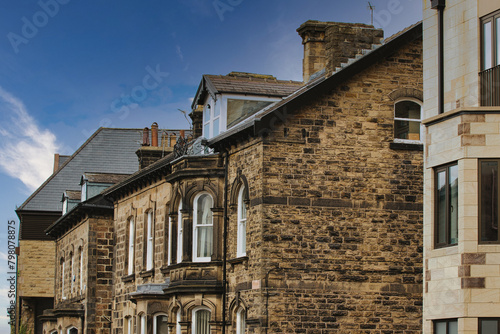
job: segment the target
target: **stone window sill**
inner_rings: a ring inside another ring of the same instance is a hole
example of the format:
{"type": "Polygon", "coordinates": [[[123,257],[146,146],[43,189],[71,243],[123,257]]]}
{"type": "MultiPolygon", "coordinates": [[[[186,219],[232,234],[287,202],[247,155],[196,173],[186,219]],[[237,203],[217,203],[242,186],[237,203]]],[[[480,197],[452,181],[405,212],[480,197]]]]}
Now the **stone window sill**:
{"type": "Polygon", "coordinates": [[[397,150],[417,151],[423,151],[423,144],[419,143],[413,143],[395,142],[391,142],[390,145],[390,149],[397,150]]]}
{"type": "Polygon", "coordinates": [[[140,272],[139,275],[141,278],[150,277],[154,277],[154,269],[150,269],[152,270],[144,271],[140,272]]]}
{"type": "Polygon", "coordinates": [[[122,276],[122,282],[131,282],[135,281],[135,274],[129,274],[131,275],[122,276]]]}

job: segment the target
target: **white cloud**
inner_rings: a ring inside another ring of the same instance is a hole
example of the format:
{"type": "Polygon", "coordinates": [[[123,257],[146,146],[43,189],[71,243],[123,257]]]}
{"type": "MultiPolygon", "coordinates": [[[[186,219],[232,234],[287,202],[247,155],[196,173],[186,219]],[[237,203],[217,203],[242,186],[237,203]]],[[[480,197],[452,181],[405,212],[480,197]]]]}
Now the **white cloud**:
{"type": "Polygon", "coordinates": [[[5,173],[12,177],[20,179],[32,192],[52,173],[53,165],[53,155],[58,151],[59,147],[56,141],[56,136],[48,130],[39,128],[35,121],[29,114],[21,101],[4,90],[0,86],[0,169],[5,173]]]}
{"type": "Polygon", "coordinates": [[[8,254],[3,252],[0,252],[0,259],[3,260],[8,260],[8,254]]]}

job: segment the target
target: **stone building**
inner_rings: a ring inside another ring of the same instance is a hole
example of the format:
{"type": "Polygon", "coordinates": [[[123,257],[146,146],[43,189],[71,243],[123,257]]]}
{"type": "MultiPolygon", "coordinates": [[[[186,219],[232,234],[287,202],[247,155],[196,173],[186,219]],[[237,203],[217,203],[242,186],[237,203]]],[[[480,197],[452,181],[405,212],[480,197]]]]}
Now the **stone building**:
{"type": "Polygon", "coordinates": [[[424,2],[424,85],[424,117],[426,146],[425,161],[424,224],[425,266],[424,313],[424,333],[498,333],[500,326],[500,252],[498,222],[498,174],[500,155],[500,7],[499,1],[477,0],[433,0],[424,2]]]}
{"type": "Polygon", "coordinates": [[[191,333],[382,333],[420,333],[422,328],[422,291],[423,149],[421,128],[422,82],[422,24],[416,24],[382,42],[383,32],[368,25],[309,21],[297,29],[304,43],[304,83],[278,80],[272,76],[235,72],[224,76],[204,75],[192,103],[193,139],[181,134],[172,150],[140,149],[141,170],[74,207],[46,231],[57,238],[56,307],[43,317],[45,332],[136,334],[191,333]],[[86,261],[76,259],[82,238],[89,246],[82,246],[83,253],[96,255],[86,261]],[[79,261],[86,264],[79,275],[73,267],[79,261]],[[77,285],[87,282],[83,295],[77,285]]]}
{"type": "Polygon", "coordinates": [[[38,318],[44,310],[52,308],[54,304],[55,243],[53,238],[45,233],[45,229],[62,216],[61,196],[65,191],[68,198],[67,203],[74,203],[73,191],[79,191],[82,174],[86,171],[114,173],[132,173],[138,170],[137,158],[134,153],[140,147],[141,129],[118,129],[100,128],[71,156],[55,155],[54,172],[16,211],[20,221],[18,265],[19,277],[17,284],[16,323],[18,327],[21,322],[34,334],[42,334],[42,324],[38,318]]]}

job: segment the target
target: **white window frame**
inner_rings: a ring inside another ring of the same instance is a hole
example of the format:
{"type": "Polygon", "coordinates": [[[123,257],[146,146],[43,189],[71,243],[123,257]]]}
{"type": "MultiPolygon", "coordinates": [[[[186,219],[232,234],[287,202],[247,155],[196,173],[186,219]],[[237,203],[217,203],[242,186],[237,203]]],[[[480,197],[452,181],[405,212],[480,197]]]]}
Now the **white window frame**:
{"type": "Polygon", "coordinates": [[[147,212],[147,224],[146,239],[147,237],[146,244],[146,271],[152,270],[153,268],[153,257],[154,237],[153,239],[154,231],[154,222],[153,211],[152,209],[147,212]]]}
{"type": "Polygon", "coordinates": [[[66,299],[65,288],[65,260],[63,256],[62,260],[61,269],[61,296],[63,300],[66,299]]]}
{"type": "Polygon", "coordinates": [[[182,261],[183,238],[183,227],[182,210],[182,201],[180,201],[178,209],[178,215],[177,220],[178,218],[177,225],[177,253],[176,257],[177,263],[181,263],[182,261]]]}
{"type": "Polygon", "coordinates": [[[405,98],[407,97],[396,100],[394,103],[394,109],[393,113],[394,117],[394,129],[396,126],[396,121],[403,121],[418,122],[420,123],[419,130],[419,136],[420,140],[415,140],[396,138],[394,136],[394,142],[399,143],[407,143],[422,144],[423,140],[424,131],[423,130],[424,128],[422,122],[422,103],[420,100],[413,98],[405,98]],[[413,102],[420,106],[420,117],[419,119],[415,119],[405,118],[396,117],[396,105],[401,102],[405,102],[406,101],[413,102]]]}
{"type": "Polygon", "coordinates": [[[193,203],[193,254],[192,259],[193,257],[193,262],[211,262],[211,256],[205,257],[201,257],[197,256],[198,244],[198,234],[199,228],[204,227],[212,227],[212,255],[213,253],[213,240],[214,236],[213,219],[213,212],[212,215],[211,225],[207,224],[199,225],[197,224],[198,216],[198,199],[205,195],[209,197],[212,203],[211,207],[212,209],[214,205],[214,201],[212,197],[209,193],[205,192],[201,192],[195,196],[193,203]]]}
{"type": "Polygon", "coordinates": [[[245,333],[246,323],[246,315],[245,310],[241,307],[237,310],[236,315],[236,334],[243,334],[245,333]]]}
{"type": "Polygon", "coordinates": [[[172,220],[170,216],[169,215],[168,232],[168,236],[167,255],[167,266],[171,265],[172,244],[172,220]]]}
{"type": "Polygon", "coordinates": [[[126,334],[133,334],[133,317],[130,316],[125,318],[127,325],[127,329],[126,334]]]}
{"type": "Polygon", "coordinates": [[[135,256],[135,224],[134,217],[130,217],[128,221],[129,236],[128,247],[128,255],[127,270],[127,274],[131,276],[134,272],[135,256]]]}
{"type": "Polygon", "coordinates": [[[158,317],[163,316],[167,317],[167,321],[168,319],[168,315],[165,313],[158,313],[154,315],[153,320],[153,334],[158,334],[157,323],[157,319],[158,317]]]}
{"type": "Polygon", "coordinates": [[[147,334],[147,321],[146,314],[141,314],[139,317],[140,329],[139,327],[138,334],[147,334]]]}
{"type": "Polygon", "coordinates": [[[74,274],[74,252],[71,252],[70,255],[70,260],[71,262],[70,267],[71,265],[70,271],[71,269],[70,284],[71,289],[70,291],[70,295],[74,293],[74,282],[76,278],[76,277],[74,274]]]}
{"type": "Polygon", "coordinates": [[[243,210],[244,208],[246,213],[246,205],[244,195],[245,190],[245,186],[243,184],[240,188],[238,195],[237,216],[237,257],[242,257],[246,256],[246,234],[247,218],[242,217],[243,210]]]}
{"type": "Polygon", "coordinates": [[[79,249],[79,265],[80,269],[79,276],[79,283],[80,293],[84,292],[83,291],[83,246],[80,246],[79,249]]]}
{"type": "Polygon", "coordinates": [[[181,334],[181,323],[180,325],[181,319],[181,309],[179,308],[176,314],[176,334],[181,334]]]}
{"type": "MultiPolygon", "coordinates": [[[[196,333],[196,326],[197,316],[197,312],[202,311],[208,311],[210,316],[209,319],[209,323],[212,315],[212,314],[211,310],[207,307],[201,306],[193,309],[192,314],[192,334],[198,334],[200,333],[196,333]]],[[[210,323],[208,324],[209,328],[209,334],[211,333],[211,328],[210,323]]]]}
{"type": "Polygon", "coordinates": [[[209,139],[214,137],[214,124],[215,120],[219,120],[219,130],[218,135],[225,130],[225,123],[223,128],[222,120],[223,120],[221,108],[217,101],[210,96],[209,96],[205,104],[204,104],[202,120],[203,127],[202,129],[203,137],[209,139]],[[207,111],[209,115],[208,120],[206,117],[207,111]],[[208,127],[208,134],[207,131],[207,125],[208,127]]]}

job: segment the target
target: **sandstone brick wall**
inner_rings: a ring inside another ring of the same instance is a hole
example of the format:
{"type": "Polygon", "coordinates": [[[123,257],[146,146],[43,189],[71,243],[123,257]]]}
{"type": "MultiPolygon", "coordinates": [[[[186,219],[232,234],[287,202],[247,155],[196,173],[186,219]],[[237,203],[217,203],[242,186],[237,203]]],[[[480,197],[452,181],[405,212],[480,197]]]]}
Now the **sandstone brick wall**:
{"type": "Polygon", "coordinates": [[[51,241],[27,240],[20,240],[19,245],[21,250],[18,260],[19,279],[18,286],[18,295],[24,297],[54,297],[54,276],[55,242],[51,241]]]}
{"type": "MultiPolygon", "coordinates": [[[[261,334],[267,322],[271,333],[324,333],[332,331],[378,333],[382,331],[417,333],[421,331],[422,275],[422,241],[423,161],[422,152],[390,149],[394,134],[394,103],[388,95],[396,89],[411,88],[422,90],[421,42],[412,42],[403,49],[332,90],[328,95],[317,97],[298,111],[283,125],[276,127],[270,138],[245,148],[232,150],[229,182],[236,178],[236,167],[248,178],[250,190],[250,205],[247,223],[248,259],[229,266],[229,299],[233,304],[247,305],[248,330],[261,334]]],[[[232,210],[228,241],[235,243],[236,212],[232,210]]],[[[229,245],[230,254],[235,254],[234,245],[229,245]]]]}
{"type": "Polygon", "coordinates": [[[113,323],[114,333],[121,333],[124,327],[124,316],[135,316],[135,307],[128,299],[128,294],[136,291],[138,285],[149,283],[165,283],[165,277],[161,271],[162,266],[166,265],[166,247],[168,223],[168,206],[171,194],[171,185],[163,180],[153,183],[122,199],[115,203],[114,218],[115,238],[116,242],[114,253],[114,281],[113,301],[114,305],[113,312],[113,323]],[[155,210],[154,217],[154,260],[153,271],[146,273],[144,262],[145,253],[144,248],[146,212],[151,209],[155,210]],[[134,275],[128,277],[126,262],[128,254],[127,244],[128,240],[128,221],[129,217],[134,217],[136,232],[134,275]]]}

